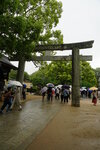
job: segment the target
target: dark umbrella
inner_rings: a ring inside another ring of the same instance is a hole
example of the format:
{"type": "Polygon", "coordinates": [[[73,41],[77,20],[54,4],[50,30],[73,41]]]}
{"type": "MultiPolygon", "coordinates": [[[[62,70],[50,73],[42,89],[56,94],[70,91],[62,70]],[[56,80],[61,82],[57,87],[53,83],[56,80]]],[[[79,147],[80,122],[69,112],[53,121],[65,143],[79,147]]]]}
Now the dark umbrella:
{"type": "Polygon", "coordinates": [[[49,84],[48,82],[47,87],[54,87],[54,84],[50,83],[49,84]]]}
{"type": "Polygon", "coordinates": [[[65,85],[62,86],[62,88],[69,89],[70,87],[70,86],[65,84],[65,85]]]}

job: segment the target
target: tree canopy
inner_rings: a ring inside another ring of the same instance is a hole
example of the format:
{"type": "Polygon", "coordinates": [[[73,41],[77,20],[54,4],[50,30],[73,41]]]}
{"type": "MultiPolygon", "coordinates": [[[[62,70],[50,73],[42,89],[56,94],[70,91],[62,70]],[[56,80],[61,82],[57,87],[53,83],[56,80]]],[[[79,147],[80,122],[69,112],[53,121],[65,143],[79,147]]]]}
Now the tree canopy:
{"type": "MultiPolygon", "coordinates": [[[[62,10],[62,4],[60,1],[54,0],[35,0],[37,1],[31,0],[8,0],[10,1],[5,0],[1,0],[0,3],[0,53],[8,54],[10,58],[11,57],[14,57],[18,59],[20,63],[19,68],[19,73],[20,71],[19,78],[24,70],[24,67],[25,59],[29,58],[33,55],[37,55],[34,51],[35,46],[39,44],[46,44],[63,43],[63,37],[60,30],[54,30],[54,27],[56,27],[58,23],[61,16],[62,10]]],[[[41,53],[44,54],[44,52],[41,53]]]]}
{"type": "Polygon", "coordinates": [[[60,1],[54,0],[36,0],[38,1],[30,0],[17,0],[11,1],[13,0],[5,1],[7,0],[2,0],[0,5],[1,6],[0,11],[0,23],[0,48],[1,52],[3,52],[9,54],[9,56],[16,55],[16,57],[29,57],[33,52],[34,54],[34,48],[36,44],[42,44],[63,42],[63,38],[60,31],[55,31],[51,28],[54,28],[58,23],[61,16],[62,8],[62,4],[60,1]]]}
{"type": "MultiPolygon", "coordinates": [[[[50,82],[56,85],[61,84],[67,84],[72,85],[72,62],[62,61],[58,61],[60,62],[53,62],[48,65],[45,66],[40,68],[39,71],[36,72],[31,75],[31,80],[34,86],[35,85],[41,85],[43,86],[50,82]]],[[[87,87],[96,86],[97,82],[94,70],[91,67],[89,63],[85,62],[81,62],[80,65],[80,86],[85,86],[87,87]]]]}

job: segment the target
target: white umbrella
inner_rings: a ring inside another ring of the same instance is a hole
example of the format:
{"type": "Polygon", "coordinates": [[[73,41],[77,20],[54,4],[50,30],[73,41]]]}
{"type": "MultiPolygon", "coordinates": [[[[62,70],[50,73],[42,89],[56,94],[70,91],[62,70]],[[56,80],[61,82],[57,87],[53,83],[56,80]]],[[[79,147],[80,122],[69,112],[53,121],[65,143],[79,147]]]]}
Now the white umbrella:
{"type": "Polygon", "coordinates": [[[22,87],[22,84],[18,81],[9,80],[8,82],[8,86],[11,86],[9,85],[14,86],[18,86],[22,87]]]}
{"type": "Polygon", "coordinates": [[[57,87],[61,89],[62,87],[62,85],[58,85],[57,84],[56,89],[57,87]]]}

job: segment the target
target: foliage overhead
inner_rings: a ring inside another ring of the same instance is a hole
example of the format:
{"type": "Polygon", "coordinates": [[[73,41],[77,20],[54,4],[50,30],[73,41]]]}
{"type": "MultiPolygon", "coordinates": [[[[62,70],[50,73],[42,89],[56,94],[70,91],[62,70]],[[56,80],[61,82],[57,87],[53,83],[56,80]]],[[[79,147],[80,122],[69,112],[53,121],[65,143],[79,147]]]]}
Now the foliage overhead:
{"type": "Polygon", "coordinates": [[[9,55],[9,57],[17,56],[15,57],[18,58],[30,58],[32,54],[35,55],[34,49],[37,44],[46,44],[63,43],[63,37],[60,30],[53,30],[57,25],[61,16],[62,10],[62,4],[60,1],[54,0],[35,0],[37,1],[31,0],[1,0],[0,3],[0,53],[4,53],[9,55]]]}

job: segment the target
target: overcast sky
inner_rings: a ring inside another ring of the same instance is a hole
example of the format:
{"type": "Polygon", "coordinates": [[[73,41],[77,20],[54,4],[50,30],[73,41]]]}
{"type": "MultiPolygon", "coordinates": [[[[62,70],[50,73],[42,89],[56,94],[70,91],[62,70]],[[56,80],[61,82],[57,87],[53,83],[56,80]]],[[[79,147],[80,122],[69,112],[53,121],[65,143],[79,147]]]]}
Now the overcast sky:
{"type": "MultiPolygon", "coordinates": [[[[93,68],[95,68],[100,67],[100,0],[61,0],[63,4],[63,11],[62,16],[57,27],[57,29],[61,30],[64,37],[64,43],[69,43],[87,41],[94,40],[93,48],[80,50],[80,54],[88,55],[92,55],[93,57],[92,63],[91,61],[90,63],[93,68]]],[[[32,62],[27,62],[24,70],[30,74],[37,70],[34,66],[32,62]]],[[[62,55],[71,54],[71,50],[70,52],[63,51],[63,53],[61,52],[58,53],[58,55],[62,55]]]]}

